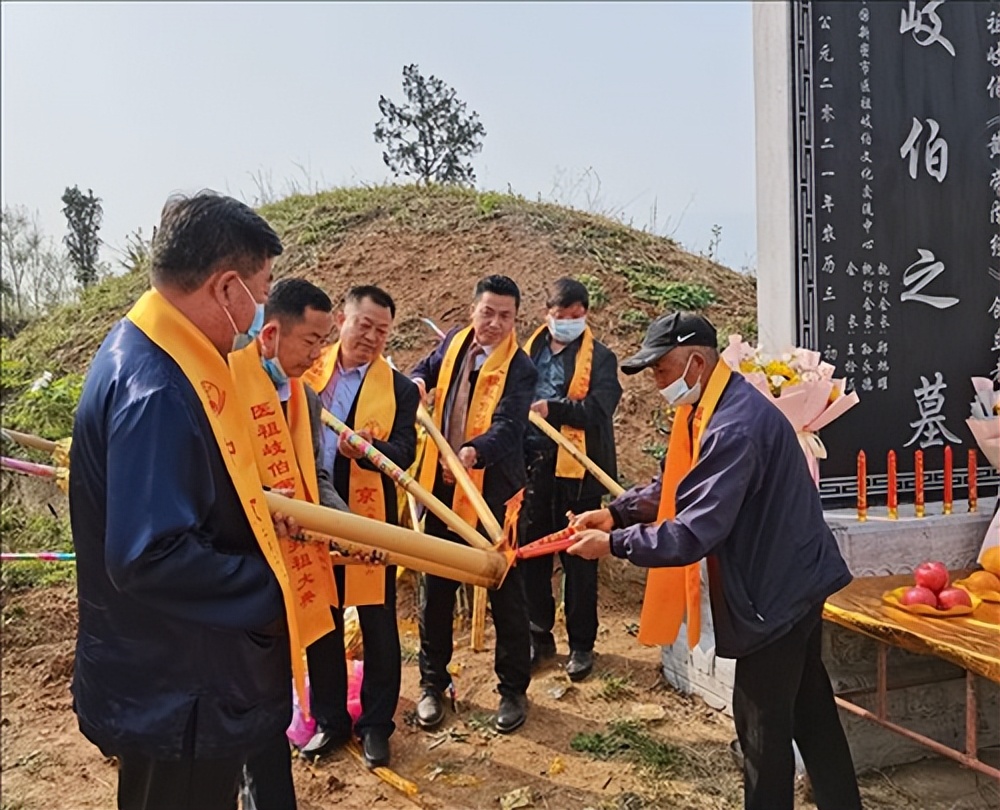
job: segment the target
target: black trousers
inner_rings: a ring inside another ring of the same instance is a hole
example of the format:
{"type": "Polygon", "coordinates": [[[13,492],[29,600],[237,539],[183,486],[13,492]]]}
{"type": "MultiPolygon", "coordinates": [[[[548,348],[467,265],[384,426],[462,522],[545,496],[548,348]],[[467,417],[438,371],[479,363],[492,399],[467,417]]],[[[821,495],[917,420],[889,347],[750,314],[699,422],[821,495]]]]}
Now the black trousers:
{"type": "MultiPolygon", "coordinates": [[[[361,693],[362,712],[353,729],[359,734],[367,729],[376,729],[388,736],[396,729],[393,718],[399,698],[401,685],[401,654],[396,612],[396,566],[388,566],[385,571],[385,602],[381,605],[362,605],[357,608],[363,643],[364,670],[361,693]]],[[[336,736],[350,736],[352,724],[347,707],[348,683],[344,636],[343,609],[334,608],[335,630],[308,646],[307,658],[310,677],[311,709],[320,727],[336,736]]],[[[344,594],[344,566],[336,566],[334,570],[339,594],[344,594]]]]}
{"type": "MultiPolygon", "coordinates": [[[[530,681],[530,643],[527,608],[519,566],[510,570],[500,589],[488,591],[493,622],[496,632],[494,669],[499,681],[498,690],[502,695],[517,696],[525,694],[530,681]]],[[[453,654],[453,620],[456,595],[460,582],[431,575],[425,575],[425,603],[422,607],[419,626],[421,642],[419,660],[421,687],[445,692],[451,680],[447,668],[453,654]]],[[[427,514],[425,528],[427,534],[457,542],[465,542],[453,534],[434,514],[427,514]]],[[[433,493],[447,504],[452,503],[453,487],[438,485],[433,493]]]]}
{"type": "MultiPolygon", "coordinates": [[[[521,517],[521,543],[525,544],[565,528],[567,524],[566,513],[571,511],[577,514],[600,508],[601,496],[572,500],[555,477],[555,455],[550,454],[532,466],[521,517]]],[[[565,617],[570,649],[574,651],[592,651],[598,627],[597,603],[598,599],[598,560],[587,560],[561,552],[560,558],[565,576],[565,617]]],[[[522,570],[528,606],[531,635],[535,644],[546,645],[554,643],[552,632],[555,620],[556,603],[552,592],[553,554],[522,560],[517,566],[522,570]]]]}
{"type": "Polygon", "coordinates": [[[247,754],[223,758],[199,759],[194,758],[194,739],[196,711],[192,711],[186,726],[181,757],[175,760],[159,760],[141,753],[126,751],[101,751],[117,756],[119,762],[118,779],[118,810],[176,810],[180,808],[197,808],[201,810],[236,810],[239,784],[247,754]]]}
{"type": "Polygon", "coordinates": [[[283,732],[247,759],[241,792],[243,799],[242,810],[297,810],[297,805],[292,774],[290,743],[283,732]]]}
{"type": "Polygon", "coordinates": [[[812,610],[785,635],[762,649],[736,661],[733,702],[734,720],[744,756],[745,809],[750,810],[792,810],[794,802],[794,757],[792,741],[797,743],[810,779],[818,810],[861,810],[861,801],[850,750],[839,718],[829,677],[821,659],[822,605],[812,610]]]}

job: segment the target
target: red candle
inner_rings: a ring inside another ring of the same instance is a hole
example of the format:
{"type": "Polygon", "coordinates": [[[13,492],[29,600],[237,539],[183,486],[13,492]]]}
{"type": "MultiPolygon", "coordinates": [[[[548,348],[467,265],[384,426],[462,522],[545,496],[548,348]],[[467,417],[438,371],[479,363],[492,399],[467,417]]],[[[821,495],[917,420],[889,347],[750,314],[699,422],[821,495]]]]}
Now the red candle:
{"type": "Polygon", "coordinates": [[[917,450],[914,454],[915,496],[915,504],[916,516],[922,519],[925,515],[924,484],[924,463],[922,450],[917,450]]]}
{"type": "Polygon", "coordinates": [[[863,450],[858,452],[857,463],[857,512],[858,520],[862,522],[867,521],[866,458],[863,450]]]}
{"type": "Polygon", "coordinates": [[[950,445],[944,447],[944,471],[943,494],[943,514],[947,515],[952,513],[953,501],[952,483],[953,473],[953,466],[952,449],[950,445]]]}
{"type": "Polygon", "coordinates": [[[898,494],[897,471],[897,461],[895,451],[891,450],[888,453],[888,515],[890,519],[898,519],[898,494]]]}
{"type": "Polygon", "coordinates": [[[968,450],[968,506],[969,512],[977,512],[977,452],[975,448],[968,450]]]}

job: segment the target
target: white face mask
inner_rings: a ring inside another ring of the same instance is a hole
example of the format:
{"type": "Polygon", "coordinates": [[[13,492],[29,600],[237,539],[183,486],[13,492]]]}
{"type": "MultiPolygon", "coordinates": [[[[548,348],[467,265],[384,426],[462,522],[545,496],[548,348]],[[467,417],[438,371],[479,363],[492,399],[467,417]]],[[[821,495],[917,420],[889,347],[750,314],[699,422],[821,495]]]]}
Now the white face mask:
{"type": "Polygon", "coordinates": [[[687,385],[685,378],[691,365],[694,355],[691,355],[681,376],[676,380],[659,391],[661,395],[670,406],[677,406],[693,404],[701,397],[701,383],[700,378],[693,387],[687,385]]]}
{"type": "Polygon", "coordinates": [[[575,318],[571,319],[556,319],[550,316],[547,319],[548,329],[553,339],[562,344],[569,344],[578,338],[584,331],[586,327],[586,317],[575,318]]]}

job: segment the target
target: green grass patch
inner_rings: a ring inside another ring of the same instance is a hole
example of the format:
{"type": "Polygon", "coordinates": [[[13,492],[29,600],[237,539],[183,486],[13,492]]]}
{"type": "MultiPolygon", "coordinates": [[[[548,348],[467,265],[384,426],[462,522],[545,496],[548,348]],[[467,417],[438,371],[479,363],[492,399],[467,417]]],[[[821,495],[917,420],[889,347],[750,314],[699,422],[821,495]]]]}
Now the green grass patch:
{"type": "Polygon", "coordinates": [[[671,771],[681,764],[682,758],[678,751],[650,735],[642,723],[631,720],[615,720],[608,724],[606,731],[590,734],[580,733],[574,736],[570,744],[574,751],[585,753],[599,760],[624,760],[652,770],[660,774],[671,771]]]}
{"type": "Polygon", "coordinates": [[[632,295],[638,300],[655,306],[659,309],[668,310],[673,309],[698,310],[706,308],[716,300],[716,293],[709,287],[702,284],[688,282],[670,281],[667,269],[661,265],[650,263],[636,263],[623,265],[620,270],[625,277],[632,295]]]}
{"type": "Polygon", "coordinates": [[[609,299],[606,291],[600,278],[590,274],[580,274],[575,277],[587,290],[589,297],[589,306],[591,310],[599,310],[607,304],[609,299]]]}
{"type": "Polygon", "coordinates": [[[611,672],[606,672],[601,675],[602,685],[599,696],[608,701],[617,701],[634,696],[634,690],[631,684],[631,678],[627,675],[621,675],[611,672]]]}

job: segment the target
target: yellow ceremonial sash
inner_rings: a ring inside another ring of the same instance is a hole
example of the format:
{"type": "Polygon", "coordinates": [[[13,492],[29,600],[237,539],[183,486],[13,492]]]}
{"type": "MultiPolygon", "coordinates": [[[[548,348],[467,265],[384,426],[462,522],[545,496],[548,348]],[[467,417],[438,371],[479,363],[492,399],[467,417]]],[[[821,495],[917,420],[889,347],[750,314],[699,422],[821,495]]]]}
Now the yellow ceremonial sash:
{"type": "MultiPolygon", "coordinates": [[[[271,489],[292,489],[296,498],[319,504],[319,497],[310,420],[304,387],[300,380],[291,380],[287,420],[283,413],[275,386],[262,366],[257,342],[253,341],[244,348],[229,354],[228,363],[240,404],[252,421],[250,437],[260,482],[271,489]]],[[[303,606],[299,640],[307,646],[333,629],[333,619],[329,607],[339,602],[328,551],[322,544],[285,539],[280,542],[282,553],[295,587],[297,600],[303,606]]]]}
{"type": "MultiPolygon", "coordinates": [[[[396,409],[392,368],[381,355],[371,363],[358,394],[353,430],[369,430],[373,438],[384,441],[390,436],[396,409]]],[[[363,469],[354,459],[350,462],[348,505],[352,513],[385,523],[387,515],[383,483],[381,471],[363,469]]],[[[380,565],[345,565],[345,583],[344,606],[357,605],[383,604],[385,600],[385,567],[380,565]]],[[[318,393],[326,388],[336,368],[340,345],[338,341],[326,349],[301,379],[311,386],[318,393]]]]}
{"type": "MultiPolygon", "coordinates": [[[[589,391],[593,363],[594,341],[592,332],[588,326],[583,332],[582,341],[576,357],[574,371],[567,393],[569,400],[580,401],[586,397],[589,391]]],[[[564,448],[560,446],[557,453],[556,466],[556,478],[583,479],[587,469],[564,448]]],[[[561,434],[569,440],[582,454],[586,455],[586,437],[584,429],[563,425],[560,429],[561,434]]],[[[545,324],[536,330],[524,346],[530,356],[535,340],[549,328],[545,324]]]]}
{"type": "Polygon", "coordinates": [[[309,698],[305,685],[306,663],[301,631],[305,607],[299,600],[269,514],[257,468],[250,436],[251,422],[242,408],[226,362],[206,336],[199,330],[157,290],[151,289],[143,295],[126,316],[151,340],[173,359],[188,379],[200,400],[227,469],[263,555],[274,573],[282,591],[290,639],[293,679],[304,713],[308,716],[309,698]]]}
{"type": "MultiPolygon", "coordinates": [[[[488,355],[479,373],[470,401],[465,429],[465,440],[468,441],[485,433],[491,425],[493,414],[502,395],[510,363],[519,349],[513,332],[488,355]]],[[[444,407],[458,357],[464,344],[473,331],[471,325],[455,334],[444,356],[436,388],[433,418],[437,427],[441,430],[444,407]]],[[[438,468],[439,450],[434,442],[427,442],[418,482],[428,491],[432,491],[438,468]]],[[[474,528],[478,525],[478,518],[474,507],[461,486],[456,486],[452,506],[453,511],[474,528]]],[[[468,474],[478,490],[482,492],[485,469],[470,469],[468,474]]]]}
{"type": "MultiPolygon", "coordinates": [[[[688,646],[693,649],[700,639],[701,619],[700,562],[686,566],[654,568],[649,571],[641,613],[638,640],[645,645],[671,645],[676,639],[686,611],[688,646]]],[[[687,426],[693,405],[680,406],[675,413],[661,484],[661,496],[657,518],[658,522],[676,518],[676,493],[679,483],[696,464],[699,456],[701,439],[732,373],[725,362],[719,361],[695,410],[690,437],[687,426]]]]}

